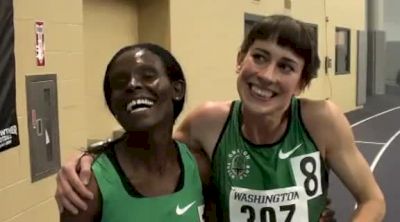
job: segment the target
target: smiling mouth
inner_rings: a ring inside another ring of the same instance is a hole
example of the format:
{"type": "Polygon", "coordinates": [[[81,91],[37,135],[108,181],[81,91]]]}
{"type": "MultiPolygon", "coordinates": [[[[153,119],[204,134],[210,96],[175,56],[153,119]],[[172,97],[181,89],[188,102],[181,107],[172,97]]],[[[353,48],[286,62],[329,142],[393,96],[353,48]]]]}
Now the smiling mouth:
{"type": "Polygon", "coordinates": [[[154,101],[146,98],[136,98],[138,99],[134,99],[130,102],[128,104],[126,107],[126,110],[130,113],[131,113],[148,110],[149,109],[153,107],[154,103],[154,101]]]}
{"type": "Polygon", "coordinates": [[[278,94],[268,89],[264,89],[259,87],[258,86],[251,83],[249,83],[250,92],[258,98],[263,100],[267,100],[272,98],[278,94]]]}

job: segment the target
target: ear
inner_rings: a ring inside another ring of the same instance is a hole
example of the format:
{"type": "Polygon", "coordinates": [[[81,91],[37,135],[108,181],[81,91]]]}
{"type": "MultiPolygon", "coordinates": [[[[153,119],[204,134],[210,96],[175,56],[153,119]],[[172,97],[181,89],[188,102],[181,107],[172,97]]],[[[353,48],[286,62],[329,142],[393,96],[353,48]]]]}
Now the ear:
{"type": "Polygon", "coordinates": [[[242,63],[244,59],[245,55],[243,52],[238,52],[237,56],[236,69],[236,73],[240,73],[239,72],[241,68],[242,63]]]}
{"type": "Polygon", "coordinates": [[[178,101],[183,99],[186,90],[186,86],[183,80],[172,81],[173,93],[173,99],[178,101]]]}

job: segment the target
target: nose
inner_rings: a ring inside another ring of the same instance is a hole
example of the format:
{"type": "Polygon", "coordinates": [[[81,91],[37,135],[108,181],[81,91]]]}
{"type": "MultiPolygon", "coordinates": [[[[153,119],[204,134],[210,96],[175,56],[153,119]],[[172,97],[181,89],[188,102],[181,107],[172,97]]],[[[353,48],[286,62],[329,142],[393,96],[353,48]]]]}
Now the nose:
{"type": "Polygon", "coordinates": [[[128,90],[133,90],[138,88],[142,88],[143,86],[143,84],[139,77],[133,73],[132,72],[128,86],[128,90]]]}
{"type": "Polygon", "coordinates": [[[266,81],[271,82],[275,82],[277,78],[276,68],[277,68],[276,64],[273,62],[270,63],[261,69],[260,69],[258,73],[258,77],[266,81]]]}

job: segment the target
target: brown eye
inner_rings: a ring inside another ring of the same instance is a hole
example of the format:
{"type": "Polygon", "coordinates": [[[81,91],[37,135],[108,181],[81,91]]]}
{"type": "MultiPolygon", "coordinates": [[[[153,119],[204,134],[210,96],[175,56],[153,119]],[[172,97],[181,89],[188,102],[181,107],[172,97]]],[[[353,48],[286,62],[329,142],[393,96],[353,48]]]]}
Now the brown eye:
{"type": "Polygon", "coordinates": [[[282,72],[282,73],[287,74],[288,74],[294,71],[294,69],[290,64],[282,63],[278,65],[280,66],[279,67],[282,72]]]}
{"type": "Polygon", "coordinates": [[[258,53],[254,53],[252,56],[252,57],[255,62],[255,63],[260,64],[261,64],[267,61],[266,55],[265,57],[263,54],[258,53]]]}
{"type": "Polygon", "coordinates": [[[147,70],[143,73],[143,77],[146,79],[151,79],[155,77],[156,75],[157,74],[153,71],[151,70],[147,70]]]}
{"type": "Polygon", "coordinates": [[[143,80],[147,82],[153,81],[154,80],[158,77],[158,73],[154,68],[150,67],[147,67],[140,70],[140,75],[142,79],[143,80]]]}
{"type": "Polygon", "coordinates": [[[125,87],[129,82],[130,80],[130,75],[128,74],[124,74],[120,73],[122,74],[117,74],[112,76],[110,79],[110,84],[112,89],[117,89],[125,87]]]}

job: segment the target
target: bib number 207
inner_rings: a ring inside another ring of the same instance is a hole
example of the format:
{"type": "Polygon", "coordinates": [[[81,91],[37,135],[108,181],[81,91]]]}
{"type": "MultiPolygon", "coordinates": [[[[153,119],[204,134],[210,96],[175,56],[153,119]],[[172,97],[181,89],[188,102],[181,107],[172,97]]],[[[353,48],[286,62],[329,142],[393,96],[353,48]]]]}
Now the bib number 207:
{"type": "Polygon", "coordinates": [[[248,205],[243,205],[240,210],[241,210],[241,213],[249,215],[248,216],[247,222],[254,222],[258,221],[263,222],[276,222],[277,220],[277,213],[280,214],[283,212],[287,212],[287,215],[284,221],[287,222],[291,222],[296,208],[296,204],[293,204],[289,205],[279,206],[278,212],[272,207],[261,207],[260,212],[256,212],[254,208],[252,206],[248,205]],[[256,218],[259,217],[259,219],[256,218]]]}

